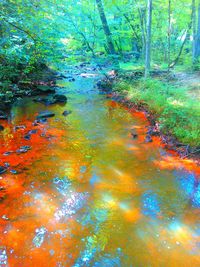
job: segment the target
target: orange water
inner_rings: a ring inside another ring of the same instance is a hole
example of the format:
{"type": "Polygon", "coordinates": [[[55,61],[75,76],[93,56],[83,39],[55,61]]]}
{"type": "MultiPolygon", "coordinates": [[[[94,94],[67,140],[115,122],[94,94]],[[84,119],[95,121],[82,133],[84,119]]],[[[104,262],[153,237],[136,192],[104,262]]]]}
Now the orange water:
{"type": "Polygon", "coordinates": [[[83,267],[87,266],[98,267],[122,266],[126,267],[161,266],[200,266],[200,183],[198,179],[199,169],[192,161],[180,159],[171,155],[162,148],[158,139],[154,139],[153,143],[144,143],[147,122],[142,113],[131,112],[93,89],[93,79],[81,78],[73,85],[62,81],[63,88],[59,91],[68,95],[68,103],[65,107],[57,105],[49,107],[34,103],[29,99],[25,99],[13,107],[11,123],[3,125],[7,127],[0,138],[0,163],[1,167],[6,162],[10,164],[9,170],[0,176],[1,196],[0,209],[0,266],[21,267],[39,266],[62,267],[66,266],[83,267]],[[35,126],[31,125],[38,112],[44,110],[50,110],[56,113],[56,117],[48,119],[48,123],[35,126]],[[31,146],[31,150],[23,154],[14,153],[19,147],[25,145],[31,146]],[[37,133],[31,135],[31,140],[24,140],[24,134],[33,129],[37,129],[37,133]],[[138,139],[132,139],[130,132],[134,128],[139,134],[138,139]],[[61,116],[65,109],[73,111],[68,117],[61,116]],[[25,125],[26,129],[13,130],[15,125],[25,125]],[[7,151],[14,151],[9,156],[2,155],[7,151]],[[11,173],[10,169],[18,172],[15,174],[11,173]]]}

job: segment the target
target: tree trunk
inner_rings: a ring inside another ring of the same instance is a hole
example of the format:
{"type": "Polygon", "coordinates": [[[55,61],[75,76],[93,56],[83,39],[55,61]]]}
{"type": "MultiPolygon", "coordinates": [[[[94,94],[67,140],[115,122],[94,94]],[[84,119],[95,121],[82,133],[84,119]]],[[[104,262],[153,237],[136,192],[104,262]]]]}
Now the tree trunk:
{"type": "Polygon", "coordinates": [[[193,39],[192,55],[192,60],[193,64],[195,63],[195,59],[196,47],[196,0],[192,0],[192,23],[193,39]]]}
{"type": "MultiPolygon", "coordinates": [[[[171,54],[171,0],[169,0],[168,3],[168,73],[170,70],[170,64],[171,58],[170,60],[171,54]]],[[[194,1],[196,0],[192,0],[194,1]]]]}
{"type": "Polygon", "coordinates": [[[145,56],[146,44],[146,34],[145,25],[144,27],[145,23],[144,19],[145,15],[145,12],[141,10],[139,6],[138,7],[138,12],[140,21],[140,25],[142,37],[142,56],[143,60],[145,56]]]}
{"type": "Polygon", "coordinates": [[[106,37],[108,50],[109,54],[116,54],[116,52],[113,44],[112,37],[107,21],[104,10],[103,5],[101,0],[96,0],[97,6],[101,20],[104,32],[106,37]]]}
{"type": "Polygon", "coordinates": [[[145,77],[146,79],[149,75],[150,71],[151,55],[151,35],[152,19],[152,0],[148,0],[148,4],[147,17],[147,30],[146,45],[146,49],[145,66],[145,77]]]}
{"type": "Polygon", "coordinates": [[[191,28],[191,22],[188,30],[186,30],[185,37],[183,41],[178,54],[174,61],[170,64],[170,68],[173,68],[178,62],[182,53],[184,46],[186,42],[189,38],[189,34],[188,33],[191,28]]]}
{"type": "MultiPolygon", "coordinates": [[[[182,53],[183,49],[185,44],[189,38],[189,33],[191,30],[193,22],[193,6],[192,4],[191,7],[192,11],[191,13],[191,17],[190,21],[188,25],[188,28],[185,33],[185,37],[183,41],[178,54],[174,61],[170,64],[170,68],[173,68],[178,62],[182,53]]],[[[191,3],[193,4],[193,2],[191,3]]]]}
{"type": "Polygon", "coordinates": [[[195,46],[194,57],[195,61],[199,59],[200,55],[200,0],[199,0],[198,7],[198,20],[197,29],[195,41],[195,46]]]}

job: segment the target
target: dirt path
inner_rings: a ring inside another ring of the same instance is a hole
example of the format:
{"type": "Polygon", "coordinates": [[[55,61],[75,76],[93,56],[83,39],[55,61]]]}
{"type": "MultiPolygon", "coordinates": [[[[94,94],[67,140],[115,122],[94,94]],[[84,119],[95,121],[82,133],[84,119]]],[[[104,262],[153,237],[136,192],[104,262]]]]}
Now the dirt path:
{"type": "Polygon", "coordinates": [[[178,86],[188,87],[188,95],[193,98],[198,99],[200,100],[200,72],[192,73],[182,72],[178,72],[176,73],[176,77],[177,81],[174,83],[178,86]]]}

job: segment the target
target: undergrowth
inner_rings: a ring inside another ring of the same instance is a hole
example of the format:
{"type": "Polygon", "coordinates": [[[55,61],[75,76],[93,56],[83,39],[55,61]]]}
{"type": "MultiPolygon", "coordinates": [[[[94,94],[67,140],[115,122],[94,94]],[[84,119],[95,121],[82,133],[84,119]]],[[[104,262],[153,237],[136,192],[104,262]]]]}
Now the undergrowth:
{"type": "Polygon", "coordinates": [[[142,102],[148,105],[150,111],[154,113],[160,125],[162,132],[166,134],[171,134],[177,138],[180,142],[194,146],[200,146],[200,106],[198,100],[193,99],[187,95],[187,88],[177,87],[174,86],[169,83],[165,83],[161,81],[153,79],[142,79],[137,81],[119,81],[114,84],[114,90],[119,92],[122,94],[126,94],[131,101],[137,103],[142,102]]]}

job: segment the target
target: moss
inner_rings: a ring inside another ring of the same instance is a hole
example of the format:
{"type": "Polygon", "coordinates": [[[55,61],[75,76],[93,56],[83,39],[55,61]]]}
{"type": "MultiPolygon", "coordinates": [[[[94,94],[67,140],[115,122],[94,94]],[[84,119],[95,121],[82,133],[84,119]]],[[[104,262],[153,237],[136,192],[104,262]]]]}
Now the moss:
{"type": "Polygon", "coordinates": [[[175,136],[179,141],[194,146],[200,146],[200,108],[199,101],[192,98],[188,96],[187,92],[187,88],[173,86],[172,84],[153,79],[141,79],[137,81],[124,81],[116,82],[113,87],[117,91],[121,93],[126,93],[130,100],[136,103],[142,102],[148,105],[149,109],[153,112],[157,118],[157,120],[160,124],[160,127],[163,133],[167,134],[171,134],[175,136]]]}

